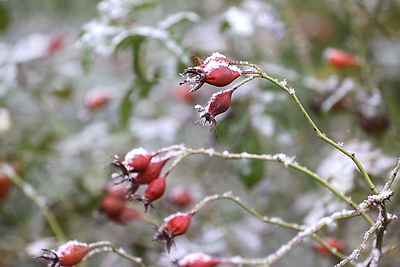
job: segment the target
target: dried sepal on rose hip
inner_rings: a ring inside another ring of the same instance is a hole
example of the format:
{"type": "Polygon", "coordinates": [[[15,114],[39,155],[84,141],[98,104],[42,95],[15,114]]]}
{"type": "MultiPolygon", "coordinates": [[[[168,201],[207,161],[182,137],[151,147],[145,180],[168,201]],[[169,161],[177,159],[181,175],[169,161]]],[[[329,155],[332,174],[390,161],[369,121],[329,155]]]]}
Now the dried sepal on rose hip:
{"type": "Polygon", "coordinates": [[[200,120],[204,118],[205,122],[210,124],[211,126],[212,127],[217,125],[217,122],[215,118],[218,115],[223,113],[228,110],[231,104],[231,99],[232,95],[235,90],[236,89],[226,89],[228,90],[221,91],[213,94],[210,99],[206,107],[204,108],[198,105],[194,108],[197,108],[199,112],[201,112],[200,116],[200,120]]]}
{"type": "Polygon", "coordinates": [[[205,83],[219,87],[222,87],[230,84],[243,73],[237,66],[231,64],[235,63],[229,60],[223,55],[219,53],[213,53],[213,54],[204,60],[204,61],[199,58],[196,59],[199,61],[199,66],[194,67],[186,68],[181,75],[185,80],[179,84],[188,84],[190,88],[190,92],[193,92],[197,90],[205,83]]]}
{"type": "Polygon", "coordinates": [[[173,240],[175,236],[182,235],[188,230],[192,216],[196,213],[193,212],[189,213],[182,213],[178,212],[169,216],[164,219],[164,223],[161,226],[157,231],[154,237],[154,240],[165,242],[168,253],[170,252],[170,248],[175,244],[173,240]]]}
{"type": "Polygon", "coordinates": [[[220,264],[225,264],[230,262],[227,261],[214,258],[207,254],[199,252],[195,252],[187,255],[181,259],[174,262],[174,264],[178,267],[214,267],[220,264]]]}
{"type": "Polygon", "coordinates": [[[73,241],[69,241],[59,247],[57,251],[46,249],[42,249],[43,254],[37,258],[41,258],[51,261],[48,265],[50,267],[73,266],[81,262],[83,258],[87,255],[91,248],[90,244],[83,243],[75,240],[73,241]]]}

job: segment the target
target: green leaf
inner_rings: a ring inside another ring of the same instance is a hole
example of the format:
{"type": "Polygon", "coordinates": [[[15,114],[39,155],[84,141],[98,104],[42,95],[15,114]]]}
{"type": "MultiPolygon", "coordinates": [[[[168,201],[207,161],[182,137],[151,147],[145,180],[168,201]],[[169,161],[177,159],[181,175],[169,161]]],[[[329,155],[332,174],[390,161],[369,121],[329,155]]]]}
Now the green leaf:
{"type": "Polygon", "coordinates": [[[4,32],[8,27],[10,23],[10,13],[9,11],[3,3],[0,3],[0,32],[4,32]]]}
{"type": "Polygon", "coordinates": [[[127,128],[129,120],[133,107],[132,92],[133,94],[134,88],[132,87],[127,90],[120,103],[119,109],[119,113],[120,123],[122,128],[127,128]]]}
{"type": "Polygon", "coordinates": [[[88,73],[90,70],[93,64],[92,55],[92,49],[90,48],[85,48],[82,53],[82,54],[80,62],[82,68],[85,73],[88,73]]]}
{"type": "MultiPolygon", "coordinates": [[[[247,188],[251,188],[255,185],[261,180],[263,179],[265,172],[265,162],[258,160],[249,160],[249,161],[244,162],[248,164],[246,167],[239,170],[240,177],[244,184],[247,188]]],[[[238,149],[241,151],[245,151],[251,153],[258,154],[262,154],[261,148],[262,146],[258,139],[258,137],[254,131],[249,131],[246,137],[246,142],[243,143],[243,145],[239,145],[238,149]]]]}

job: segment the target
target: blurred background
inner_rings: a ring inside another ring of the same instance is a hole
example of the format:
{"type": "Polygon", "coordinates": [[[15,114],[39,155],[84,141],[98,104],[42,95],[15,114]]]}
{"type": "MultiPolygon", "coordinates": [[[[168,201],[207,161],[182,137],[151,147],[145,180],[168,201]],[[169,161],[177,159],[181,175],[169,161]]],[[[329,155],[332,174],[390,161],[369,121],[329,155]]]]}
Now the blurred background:
{"type": "MultiPolygon", "coordinates": [[[[146,220],[133,216],[122,222],[108,218],[99,209],[114,170],[109,164],[115,155],[121,157],[137,146],[152,152],[177,143],[193,148],[213,148],[217,151],[244,152],[259,154],[284,153],[320,175],[358,203],[367,197],[369,190],[351,161],[317,138],[296,105],[286,93],[264,80],[255,80],[238,89],[233,96],[231,108],[218,118],[217,132],[194,122],[200,118],[193,106],[199,104],[205,106],[210,96],[222,88],[205,85],[197,93],[189,94],[179,75],[186,67],[196,65],[193,54],[203,59],[215,52],[223,53],[228,59],[247,61],[258,65],[263,71],[294,88],[299,98],[322,131],[357,155],[379,188],[387,181],[400,153],[400,2],[396,0],[328,1],[264,1],[252,0],[236,1],[218,0],[190,1],[90,0],[84,1],[0,0],[0,160],[14,167],[21,182],[18,186],[0,172],[0,266],[46,266],[46,261],[32,258],[41,254],[41,248],[56,249],[61,242],[45,220],[43,208],[50,209],[67,240],[90,242],[108,240],[133,255],[142,257],[148,266],[173,266],[170,262],[192,252],[201,251],[217,257],[264,257],[273,252],[295,235],[293,231],[265,224],[250,216],[233,203],[221,200],[208,205],[196,215],[187,234],[176,239],[176,248],[166,255],[162,244],[152,241],[154,230],[146,220]]],[[[226,160],[199,155],[185,158],[169,175],[166,193],[147,216],[158,222],[176,211],[187,211],[207,195],[231,191],[261,214],[301,224],[308,224],[347,206],[306,175],[276,163],[250,160],[226,160]]],[[[291,250],[276,266],[333,266],[338,260],[315,249],[311,239],[291,250]]],[[[343,242],[343,253],[348,254],[359,245],[368,226],[360,217],[339,222],[336,227],[321,230],[322,237],[333,237],[343,242]]],[[[113,254],[101,253],[79,266],[133,266],[129,262],[113,254]]],[[[393,222],[384,243],[389,246],[399,246],[399,224],[393,222]]],[[[399,248],[382,258],[382,266],[400,266],[399,248]]],[[[388,211],[399,215],[400,200],[395,193],[388,211]]],[[[143,204],[129,202],[130,209],[143,215],[143,204]]],[[[397,181],[393,187],[397,193],[400,189],[397,181]]]]}

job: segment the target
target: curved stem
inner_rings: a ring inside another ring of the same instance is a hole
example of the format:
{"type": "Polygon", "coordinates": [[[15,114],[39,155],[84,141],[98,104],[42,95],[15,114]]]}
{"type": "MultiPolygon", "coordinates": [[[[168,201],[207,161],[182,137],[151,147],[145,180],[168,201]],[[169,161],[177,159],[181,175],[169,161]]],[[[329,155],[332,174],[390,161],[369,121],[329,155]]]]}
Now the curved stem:
{"type": "Polygon", "coordinates": [[[266,79],[282,89],[290,95],[296,104],[299,108],[306,119],[316,133],[317,137],[321,139],[335,148],[350,158],[355,164],[362,175],[364,180],[368,185],[374,194],[378,194],[379,192],[370,178],[368,174],[359,160],[357,159],[355,154],[347,150],[341,145],[335,142],[324,134],[320,130],[314,122],[297,97],[294,89],[286,86],[286,81],[279,82],[278,80],[271,77],[265,73],[262,73],[261,76],[262,78],[266,79]]]}
{"type": "MultiPolygon", "coordinates": [[[[216,151],[212,149],[195,149],[185,148],[184,146],[180,146],[180,149],[184,150],[185,154],[180,157],[179,161],[183,159],[183,158],[192,154],[206,154],[212,156],[217,156],[226,159],[253,159],[278,162],[284,164],[284,166],[292,168],[297,170],[309,176],[316,181],[321,184],[341,199],[350,205],[352,208],[357,209],[357,204],[353,202],[350,198],[346,196],[335,188],[328,182],[324,179],[315,173],[311,171],[305,167],[300,165],[291,158],[283,154],[269,155],[250,154],[246,152],[238,154],[230,153],[226,151],[221,153],[216,151]]],[[[364,212],[360,213],[369,224],[373,224],[372,219],[364,212]]]]}
{"type": "Polygon", "coordinates": [[[28,198],[37,206],[47,222],[50,228],[53,232],[58,241],[63,242],[67,240],[66,236],[60,226],[55,217],[51,212],[46,205],[45,201],[41,198],[35,190],[34,187],[25,181],[17,174],[15,172],[11,166],[6,164],[1,164],[0,166],[1,172],[5,174],[28,198]]]}
{"type": "MultiPolygon", "coordinates": [[[[230,191],[219,195],[217,194],[206,197],[195,206],[189,213],[196,213],[208,203],[216,200],[227,199],[234,202],[247,212],[264,222],[290,229],[300,231],[295,238],[296,242],[290,247],[288,247],[289,250],[307,237],[310,236],[317,242],[326,248],[334,255],[343,260],[347,257],[346,256],[330,247],[316,232],[320,230],[324,226],[328,224],[332,221],[358,216],[368,203],[363,203],[357,206],[357,210],[351,211],[344,211],[335,213],[328,217],[323,218],[314,226],[308,227],[286,222],[279,218],[271,218],[262,215],[241,201],[240,198],[234,195],[230,191]]],[[[235,260],[230,260],[231,263],[240,264],[271,264],[276,261],[288,251],[280,255],[279,250],[266,258],[260,259],[247,259],[239,257],[234,257],[235,260]],[[279,253],[279,257],[273,257],[271,256],[279,253]]],[[[281,246],[286,248],[286,245],[281,246]]],[[[368,204],[372,206],[372,203],[368,204]]]]}
{"type": "Polygon", "coordinates": [[[114,245],[107,241],[102,241],[90,244],[90,251],[88,255],[86,256],[84,260],[85,260],[90,257],[97,253],[102,252],[107,252],[107,251],[115,253],[120,256],[132,262],[138,263],[140,267],[146,267],[146,265],[141,261],[143,260],[139,257],[135,257],[126,253],[122,248],[116,248],[114,245]]]}

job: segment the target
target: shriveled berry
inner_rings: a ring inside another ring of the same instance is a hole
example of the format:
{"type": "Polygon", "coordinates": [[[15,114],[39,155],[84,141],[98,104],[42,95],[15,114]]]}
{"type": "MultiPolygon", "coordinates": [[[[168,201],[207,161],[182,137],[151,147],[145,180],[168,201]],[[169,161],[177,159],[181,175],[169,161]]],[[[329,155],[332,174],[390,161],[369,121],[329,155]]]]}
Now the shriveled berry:
{"type": "Polygon", "coordinates": [[[176,236],[184,234],[188,230],[192,216],[195,214],[193,213],[177,213],[171,215],[164,219],[164,223],[158,230],[156,234],[154,239],[160,241],[165,241],[167,250],[169,252],[171,247],[174,243],[173,238],[176,236]]]}

